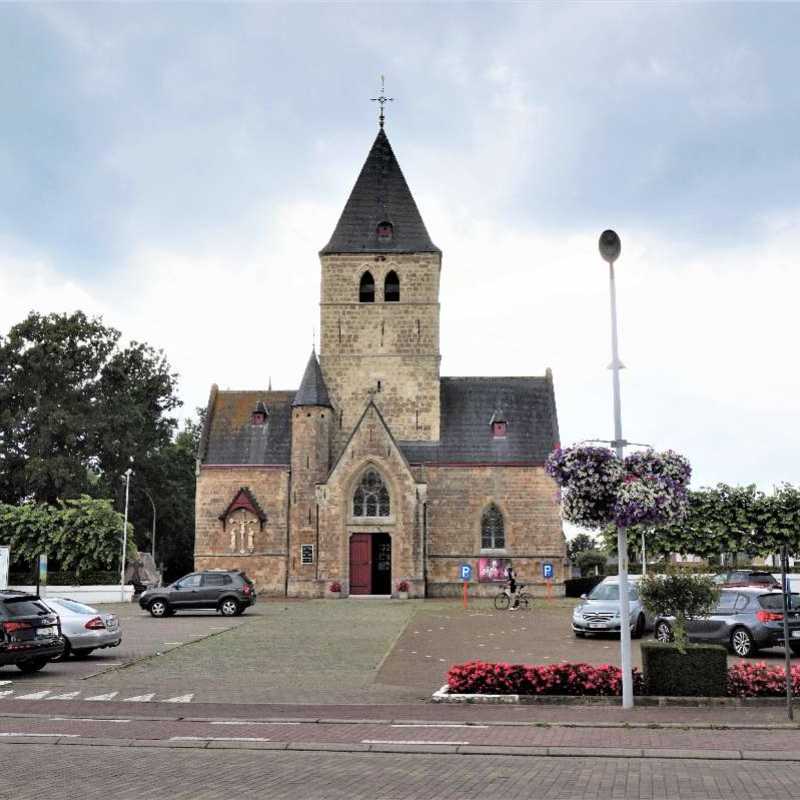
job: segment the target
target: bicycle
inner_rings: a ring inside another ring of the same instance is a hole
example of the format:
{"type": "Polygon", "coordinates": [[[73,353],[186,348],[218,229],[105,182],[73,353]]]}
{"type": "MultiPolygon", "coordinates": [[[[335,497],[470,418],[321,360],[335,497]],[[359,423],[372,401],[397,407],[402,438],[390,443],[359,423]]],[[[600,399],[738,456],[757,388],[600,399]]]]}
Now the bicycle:
{"type": "MultiPolygon", "coordinates": [[[[519,584],[516,593],[517,603],[516,607],[527,610],[531,607],[533,601],[532,597],[524,591],[527,586],[519,584]]],[[[498,595],[494,599],[494,605],[497,610],[508,610],[511,603],[511,595],[508,588],[504,587],[498,595]]]]}

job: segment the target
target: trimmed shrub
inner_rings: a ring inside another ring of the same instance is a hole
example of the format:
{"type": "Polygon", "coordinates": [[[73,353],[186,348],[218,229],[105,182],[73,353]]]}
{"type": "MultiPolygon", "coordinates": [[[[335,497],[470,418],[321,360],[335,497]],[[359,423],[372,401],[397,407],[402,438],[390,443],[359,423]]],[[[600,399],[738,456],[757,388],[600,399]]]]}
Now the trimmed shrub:
{"type": "Polygon", "coordinates": [[[577,578],[566,579],[564,582],[566,597],[570,597],[575,598],[579,597],[583,594],[587,594],[604,579],[602,575],[596,576],[577,578]]]}
{"type": "Polygon", "coordinates": [[[641,645],[645,692],[649,695],[668,696],[702,696],[713,697],[726,695],[727,685],[727,652],[723,646],[707,644],[687,644],[683,654],[675,644],[647,641],[641,645]]]}
{"type": "MultiPolygon", "coordinates": [[[[58,586],[78,586],[119,584],[120,578],[120,571],[91,571],[78,575],[74,572],[53,571],[48,573],[47,579],[49,585],[58,586]]],[[[10,572],[9,577],[9,585],[36,585],[36,574],[32,572],[10,572]]]]}
{"type": "MultiPolygon", "coordinates": [[[[447,675],[448,688],[452,693],[479,694],[576,695],[621,696],[622,672],[618,667],[606,664],[597,666],[584,663],[563,663],[544,665],[530,665],[473,661],[451,667],[447,675]]],[[[643,683],[641,672],[634,668],[633,672],[635,693],[641,694],[643,683]]]]}

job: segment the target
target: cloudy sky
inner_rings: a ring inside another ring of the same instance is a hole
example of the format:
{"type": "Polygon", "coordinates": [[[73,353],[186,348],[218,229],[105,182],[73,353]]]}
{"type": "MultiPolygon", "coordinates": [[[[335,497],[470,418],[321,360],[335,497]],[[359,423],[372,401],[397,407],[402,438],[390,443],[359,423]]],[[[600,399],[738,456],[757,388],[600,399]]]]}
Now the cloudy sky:
{"type": "Polygon", "coordinates": [[[320,248],[326,243],[377,130],[374,97],[381,72],[392,97],[386,129],[434,241],[443,250],[441,351],[443,375],[528,375],[554,371],[563,443],[612,435],[607,269],[597,254],[597,236],[607,226],[620,231],[624,250],[618,265],[624,433],[629,440],[682,450],[695,466],[694,484],[800,482],[798,327],[800,232],[800,61],[797,48],[800,5],[592,3],[530,5],[302,4],[36,4],[0,6],[0,329],[4,331],[31,310],[99,313],[125,335],[164,348],[178,373],[186,413],[205,403],[211,382],[230,388],[297,387],[318,319],[320,248]]]}

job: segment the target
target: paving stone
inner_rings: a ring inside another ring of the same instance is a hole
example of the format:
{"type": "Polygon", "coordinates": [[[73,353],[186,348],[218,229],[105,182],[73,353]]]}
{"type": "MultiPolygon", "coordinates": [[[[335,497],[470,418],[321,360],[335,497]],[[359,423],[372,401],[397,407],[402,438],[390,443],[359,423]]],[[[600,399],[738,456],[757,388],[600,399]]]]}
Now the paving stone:
{"type": "Polygon", "coordinates": [[[233,749],[256,750],[283,750],[287,749],[287,742],[233,741],[217,741],[209,741],[207,749],[211,750],[216,749],[233,749]]]}
{"type": "Polygon", "coordinates": [[[643,756],[650,758],[690,759],[705,760],[741,760],[742,756],[741,752],[737,750],[697,750],[666,748],[643,748],[643,756]]]}

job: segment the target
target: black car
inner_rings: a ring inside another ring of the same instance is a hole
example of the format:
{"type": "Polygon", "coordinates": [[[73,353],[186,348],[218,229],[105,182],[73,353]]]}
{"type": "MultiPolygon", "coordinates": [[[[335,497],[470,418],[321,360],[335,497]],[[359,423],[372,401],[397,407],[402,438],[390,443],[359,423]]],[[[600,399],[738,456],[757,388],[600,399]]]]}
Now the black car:
{"type": "Polygon", "coordinates": [[[64,647],[59,618],[37,596],[13,591],[0,591],[0,666],[13,664],[24,673],[31,673],[41,670],[51,659],[62,654],[64,647]]]}
{"type": "Polygon", "coordinates": [[[256,602],[255,586],[245,573],[238,570],[228,571],[210,570],[187,575],[165,587],[146,589],[139,598],[141,608],[148,610],[153,617],[169,616],[180,610],[207,609],[215,609],[226,616],[237,616],[256,602]]]}

